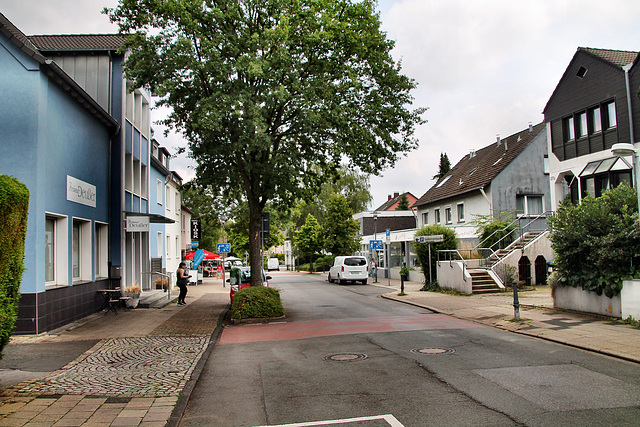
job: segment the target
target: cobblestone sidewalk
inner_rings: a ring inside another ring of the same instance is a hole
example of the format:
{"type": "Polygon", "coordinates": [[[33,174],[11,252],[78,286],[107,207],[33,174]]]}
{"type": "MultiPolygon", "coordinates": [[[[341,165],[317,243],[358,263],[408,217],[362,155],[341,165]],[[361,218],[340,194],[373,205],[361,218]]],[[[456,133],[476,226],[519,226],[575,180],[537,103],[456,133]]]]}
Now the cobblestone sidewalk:
{"type": "MultiPolygon", "coordinates": [[[[166,426],[180,396],[207,348],[220,316],[228,304],[228,296],[219,283],[211,282],[207,285],[190,288],[191,300],[187,306],[181,308],[171,305],[163,309],[132,310],[130,319],[135,319],[135,325],[123,323],[123,317],[102,317],[67,334],[72,336],[93,335],[104,326],[96,322],[111,323],[111,330],[121,328],[119,337],[104,338],[83,354],[59,370],[37,379],[20,383],[4,391],[0,399],[0,426],[166,426]],[[131,329],[137,327],[144,332],[144,336],[131,336],[131,329]]],[[[66,344],[62,337],[59,345],[66,344]]]]}

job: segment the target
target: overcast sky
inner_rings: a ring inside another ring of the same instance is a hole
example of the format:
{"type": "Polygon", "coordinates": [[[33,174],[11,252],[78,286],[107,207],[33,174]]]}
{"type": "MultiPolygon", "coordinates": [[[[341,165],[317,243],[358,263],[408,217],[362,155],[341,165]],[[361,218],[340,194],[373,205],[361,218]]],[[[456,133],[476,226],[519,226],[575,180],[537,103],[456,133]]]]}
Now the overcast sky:
{"type": "MultiPolygon", "coordinates": [[[[429,121],[416,131],[420,147],[398,162],[395,168],[382,171],[379,177],[371,177],[372,209],[385,202],[389,193],[409,191],[420,198],[433,184],[432,176],[437,173],[440,153],[445,152],[453,165],[472,149],[478,149],[494,142],[498,133],[503,138],[543,121],[542,110],[578,47],[589,47],[636,51],[640,49],[640,0],[378,0],[383,29],[396,43],[394,58],[402,61],[403,72],[419,84],[414,94],[417,106],[430,107],[423,117],[429,121]]],[[[1,0],[0,11],[25,34],[106,33],[118,31],[100,12],[104,6],[115,7],[116,0],[1,0]]],[[[174,153],[183,142],[175,134],[165,140],[158,126],[154,126],[159,141],[174,153]]],[[[187,181],[195,174],[187,168],[188,160],[181,158],[173,160],[172,167],[187,181]]]]}

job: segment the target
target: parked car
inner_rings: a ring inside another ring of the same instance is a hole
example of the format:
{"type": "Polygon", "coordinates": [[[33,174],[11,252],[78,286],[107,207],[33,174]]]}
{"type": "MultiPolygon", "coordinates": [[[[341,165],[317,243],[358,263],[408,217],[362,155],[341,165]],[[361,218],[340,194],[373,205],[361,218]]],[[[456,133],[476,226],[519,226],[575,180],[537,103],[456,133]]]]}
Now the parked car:
{"type": "Polygon", "coordinates": [[[267,262],[267,267],[268,271],[275,270],[280,270],[280,267],[278,258],[269,258],[267,262]]]}
{"type": "Polygon", "coordinates": [[[328,275],[328,281],[332,284],[335,280],[340,284],[344,284],[347,282],[360,282],[365,285],[367,284],[368,272],[369,271],[367,259],[362,256],[337,256],[335,259],[333,264],[330,268],[328,275]]]}
{"type": "MultiPolygon", "coordinates": [[[[250,286],[251,278],[251,266],[241,266],[239,267],[232,267],[230,274],[230,278],[226,280],[230,285],[230,297],[232,303],[235,293],[244,288],[250,286]]],[[[264,270],[262,270],[262,286],[269,286],[268,281],[272,279],[272,277],[265,274],[264,270]]]]}

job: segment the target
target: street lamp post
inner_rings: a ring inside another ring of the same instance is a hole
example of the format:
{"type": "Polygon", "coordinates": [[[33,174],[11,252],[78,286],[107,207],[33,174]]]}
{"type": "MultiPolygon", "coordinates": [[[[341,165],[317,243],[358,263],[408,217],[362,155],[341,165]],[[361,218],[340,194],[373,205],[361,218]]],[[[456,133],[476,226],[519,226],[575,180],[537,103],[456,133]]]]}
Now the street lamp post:
{"type": "Polygon", "coordinates": [[[623,157],[632,156],[633,160],[633,183],[636,188],[636,191],[638,195],[638,208],[640,213],[640,186],[639,181],[640,169],[640,165],[638,156],[638,152],[635,147],[633,143],[617,143],[612,145],[611,149],[611,153],[615,156],[619,157],[623,157]]]}
{"type": "MultiPolygon", "coordinates": [[[[374,272],[374,283],[377,283],[377,272],[379,267],[378,264],[377,248],[375,248],[373,254],[376,267],[374,272]]],[[[374,211],[373,215],[374,223],[374,241],[377,241],[377,212],[374,211]]]]}

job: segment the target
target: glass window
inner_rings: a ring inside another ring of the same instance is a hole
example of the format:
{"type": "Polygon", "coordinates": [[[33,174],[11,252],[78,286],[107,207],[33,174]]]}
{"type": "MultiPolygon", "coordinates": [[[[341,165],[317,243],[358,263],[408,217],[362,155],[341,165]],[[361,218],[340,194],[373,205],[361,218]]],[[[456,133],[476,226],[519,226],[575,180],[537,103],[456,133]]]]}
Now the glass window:
{"type": "Polygon", "coordinates": [[[457,218],[458,222],[464,222],[465,218],[464,213],[464,204],[458,204],[457,207],[457,218]]]}
{"type": "Polygon", "coordinates": [[[543,195],[516,195],[516,212],[521,215],[529,216],[542,214],[544,212],[543,199],[543,195]]]}
{"type": "Polygon", "coordinates": [[[589,111],[590,133],[594,133],[599,132],[602,130],[602,125],[601,118],[600,107],[596,107],[592,109],[589,111]]]}
{"type": "Polygon", "coordinates": [[[434,221],[436,224],[440,223],[440,209],[435,209],[434,212],[434,221]]]}
{"type": "Polygon", "coordinates": [[[107,257],[108,251],[108,226],[105,224],[100,224],[96,223],[95,228],[95,271],[96,277],[108,277],[108,261],[107,257]]]}
{"type": "Polygon", "coordinates": [[[55,246],[56,220],[51,217],[46,217],[45,230],[45,282],[55,282],[55,251],[56,247],[55,246]]]}
{"type": "Polygon", "coordinates": [[[451,223],[452,221],[452,217],[451,208],[449,207],[447,208],[445,208],[445,219],[447,224],[451,223]]]}
{"type": "Polygon", "coordinates": [[[157,255],[160,259],[163,255],[163,233],[161,232],[157,232],[157,255]]]}
{"type": "Polygon", "coordinates": [[[581,112],[577,117],[577,134],[578,138],[582,137],[587,135],[587,117],[586,112],[581,112]]]}
{"type": "Polygon", "coordinates": [[[163,183],[159,178],[157,181],[157,204],[162,205],[163,187],[163,183]]]}
{"type": "Polygon", "coordinates": [[[614,102],[611,102],[605,105],[607,113],[606,124],[606,129],[614,127],[617,125],[616,111],[615,104],[614,102]]]}
{"type": "Polygon", "coordinates": [[[72,238],[72,278],[75,280],[80,278],[80,263],[81,241],[81,227],[79,221],[73,221],[72,238]]]}
{"type": "Polygon", "coordinates": [[[165,201],[167,210],[170,210],[170,200],[171,190],[169,186],[167,186],[166,189],[165,201]]]}
{"type": "Polygon", "coordinates": [[[166,237],[166,256],[168,260],[170,257],[170,237],[168,234],[166,237]]]}
{"type": "Polygon", "coordinates": [[[570,141],[575,139],[574,123],[573,118],[574,117],[570,117],[563,119],[563,127],[564,137],[565,141],[570,141]]]}
{"type": "Polygon", "coordinates": [[[428,212],[426,212],[422,214],[422,224],[423,226],[428,224],[428,212]]]}

